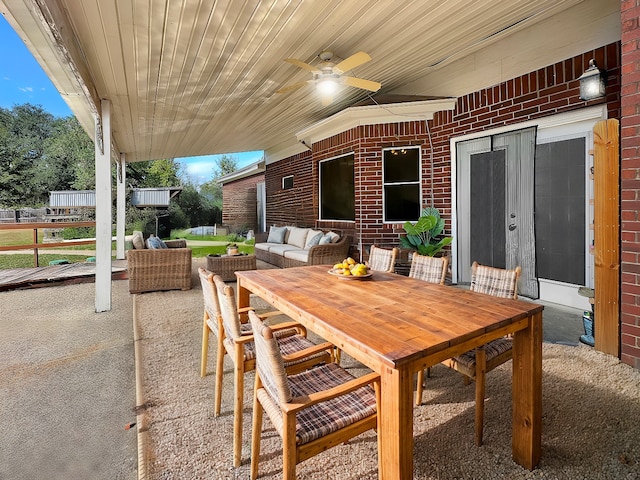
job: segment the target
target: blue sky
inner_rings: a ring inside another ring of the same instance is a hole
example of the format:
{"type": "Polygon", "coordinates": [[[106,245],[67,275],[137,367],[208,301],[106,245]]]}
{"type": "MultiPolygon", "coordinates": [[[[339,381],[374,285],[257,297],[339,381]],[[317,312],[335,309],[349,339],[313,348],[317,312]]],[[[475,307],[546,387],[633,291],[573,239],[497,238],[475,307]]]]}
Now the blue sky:
{"type": "MultiPolygon", "coordinates": [[[[71,111],[47,76],[21,40],[2,15],[0,15],[0,49],[2,56],[0,63],[0,107],[10,109],[15,105],[30,103],[34,105],[39,105],[46,111],[57,117],[62,117],[72,115],[71,111]]],[[[182,158],[178,159],[185,167],[187,173],[193,182],[199,184],[212,178],[216,155],[182,158]]],[[[236,160],[239,168],[246,166],[260,159],[263,154],[262,150],[255,152],[243,152],[239,153],[229,152],[236,160]]]]}

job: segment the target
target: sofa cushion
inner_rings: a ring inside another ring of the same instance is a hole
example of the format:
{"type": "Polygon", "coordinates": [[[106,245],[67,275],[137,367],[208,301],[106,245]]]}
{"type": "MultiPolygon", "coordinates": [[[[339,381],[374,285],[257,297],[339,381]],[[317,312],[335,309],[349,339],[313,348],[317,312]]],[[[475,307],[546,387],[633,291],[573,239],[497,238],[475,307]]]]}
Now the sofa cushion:
{"type": "Polygon", "coordinates": [[[287,227],[279,227],[271,226],[268,237],[267,242],[270,243],[275,243],[280,244],[284,243],[285,234],[287,233],[287,227]]]}
{"type": "Polygon", "coordinates": [[[307,228],[291,227],[287,244],[295,246],[301,249],[305,249],[306,240],[308,233],[310,229],[307,228]]]}
{"type": "Polygon", "coordinates": [[[285,256],[284,255],[285,252],[293,250],[298,250],[298,247],[291,245],[284,244],[282,245],[275,245],[269,248],[269,253],[271,253],[285,256]]]}
{"type": "Polygon", "coordinates": [[[268,252],[271,247],[279,244],[265,242],[255,243],[255,249],[259,250],[263,250],[268,252]]]}
{"type": "Polygon", "coordinates": [[[305,244],[305,249],[307,249],[311,247],[319,244],[319,242],[323,235],[323,232],[319,230],[314,230],[310,229],[307,235],[307,236],[305,244]]]}
{"type": "Polygon", "coordinates": [[[141,231],[134,231],[132,237],[132,242],[134,249],[143,249],[145,248],[145,244],[143,235],[141,231]]]}
{"type": "Polygon", "coordinates": [[[308,260],[309,250],[294,249],[293,250],[289,250],[284,252],[284,257],[286,258],[295,260],[303,262],[307,262],[308,260]]]}

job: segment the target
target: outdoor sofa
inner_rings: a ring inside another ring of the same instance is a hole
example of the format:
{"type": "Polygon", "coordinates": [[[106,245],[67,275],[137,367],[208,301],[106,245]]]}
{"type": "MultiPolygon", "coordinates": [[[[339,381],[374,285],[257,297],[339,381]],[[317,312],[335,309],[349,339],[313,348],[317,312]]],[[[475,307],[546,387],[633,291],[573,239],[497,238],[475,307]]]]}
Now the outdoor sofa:
{"type": "Polygon", "coordinates": [[[327,231],[291,226],[277,227],[273,226],[268,233],[256,235],[255,253],[256,259],[261,260],[281,268],[285,268],[309,265],[319,265],[323,264],[332,265],[341,261],[348,256],[350,245],[350,237],[334,231],[327,231]]]}
{"type": "Polygon", "coordinates": [[[188,248],[185,239],[169,240],[159,243],[157,238],[151,237],[144,243],[141,232],[134,232],[132,242],[134,248],[127,251],[127,262],[130,293],[138,293],[167,290],[191,290],[192,249],[188,248]]]}

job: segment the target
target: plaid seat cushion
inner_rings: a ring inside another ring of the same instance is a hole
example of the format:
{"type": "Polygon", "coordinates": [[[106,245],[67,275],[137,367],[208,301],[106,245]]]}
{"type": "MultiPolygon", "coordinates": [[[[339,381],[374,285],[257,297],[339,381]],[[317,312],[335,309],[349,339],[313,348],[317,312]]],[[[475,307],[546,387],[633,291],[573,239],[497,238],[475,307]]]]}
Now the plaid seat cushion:
{"type": "MultiPolygon", "coordinates": [[[[501,354],[506,352],[512,348],[513,344],[511,338],[506,337],[494,340],[484,345],[485,353],[486,351],[486,361],[488,362],[501,354]]],[[[467,367],[472,370],[475,370],[476,364],[476,358],[475,349],[453,358],[454,360],[462,365],[467,367]]]]}
{"type": "MultiPolygon", "coordinates": [[[[374,414],[376,410],[376,399],[374,390],[370,387],[364,387],[355,391],[333,399],[312,406],[297,414],[296,441],[299,446],[345,427],[374,414]]],[[[298,374],[289,376],[289,383],[293,397],[301,397],[337,386],[355,378],[335,363],[329,363],[298,374]]],[[[260,401],[278,432],[282,435],[283,423],[282,412],[278,405],[269,395],[265,389],[260,389],[257,393],[260,401]]]]}
{"type": "MultiPolygon", "coordinates": [[[[278,338],[278,342],[281,351],[284,356],[314,346],[312,342],[297,334],[295,329],[286,329],[280,331],[274,332],[274,336],[278,338]]],[[[245,360],[251,360],[256,358],[255,347],[254,342],[247,342],[245,345],[245,360]]],[[[252,335],[251,325],[248,322],[241,325],[241,331],[243,335],[252,335]]],[[[324,354],[320,353],[299,360],[295,362],[285,362],[285,366],[305,361],[309,358],[318,358],[324,354]]],[[[224,342],[227,349],[233,349],[233,341],[225,337],[224,342]]]]}

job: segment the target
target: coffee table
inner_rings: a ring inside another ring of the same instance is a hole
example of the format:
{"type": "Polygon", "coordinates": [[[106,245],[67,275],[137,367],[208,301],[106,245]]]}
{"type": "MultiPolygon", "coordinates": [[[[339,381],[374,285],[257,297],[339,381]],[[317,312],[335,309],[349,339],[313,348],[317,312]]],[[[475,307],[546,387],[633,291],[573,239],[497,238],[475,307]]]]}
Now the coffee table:
{"type": "Polygon", "coordinates": [[[254,254],[248,255],[238,254],[240,255],[213,255],[209,254],[207,257],[207,269],[212,272],[218,275],[225,281],[236,281],[235,271],[256,270],[256,258],[254,254]]]}

